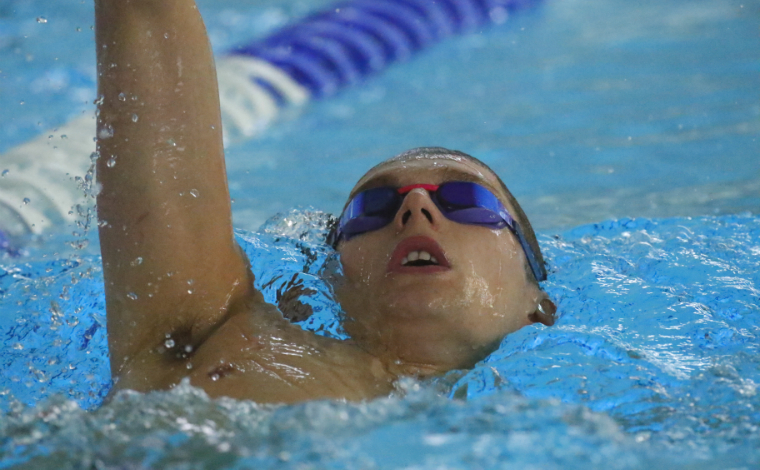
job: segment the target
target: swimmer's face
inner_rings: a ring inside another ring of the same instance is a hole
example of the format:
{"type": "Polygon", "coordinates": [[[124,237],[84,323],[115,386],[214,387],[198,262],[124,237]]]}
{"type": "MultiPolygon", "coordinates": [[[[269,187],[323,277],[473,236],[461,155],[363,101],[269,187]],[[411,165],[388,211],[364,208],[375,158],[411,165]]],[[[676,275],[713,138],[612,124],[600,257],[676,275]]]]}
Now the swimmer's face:
{"type": "MultiPolygon", "coordinates": [[[[529,315],[535,311],[542,293],[526,269],[526,259],[518,240],[509,229],[496,230],[485,227],[454,222],[444,216],[424,189],[418,188],[408,193],[391,223],[380,229],[362,234],[340,243],[339,248],[346,281],[339,291],[340,300],[347,314],[346,328],[353,338],[372,352],[400,364],[405,364],[422,373],[433,373],[456,368],[470,367],[495,348],[504,336],[530,323],[529,315]],[[414,252],[424,258],[426,252],[437,259],[439,265],[421,266],[403,265],[404,258],[415,257],[414,252]]],[[[514,209],[506,199],[495,176],[475,162],[449,157],[390,162],[373,171],[360,180],[352,194],[371,188],[385,186],[401,187],[414,184],[433,184],[461,180],[475,181],[491,190],[514,215],[514,209]]]]}

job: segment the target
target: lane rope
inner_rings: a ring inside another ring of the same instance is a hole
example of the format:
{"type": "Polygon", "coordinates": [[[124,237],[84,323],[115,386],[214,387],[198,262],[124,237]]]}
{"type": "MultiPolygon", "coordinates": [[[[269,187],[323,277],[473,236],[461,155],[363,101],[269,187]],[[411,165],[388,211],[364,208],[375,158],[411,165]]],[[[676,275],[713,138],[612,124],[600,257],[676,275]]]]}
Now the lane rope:
{"type": "MultiPolygon", "coordinates": [[[[541,0],[353,0],[339,3],[323,11],[317,12],[262,39],[235,48],[217,60],[217,72],[226,144],[253,138],[265,130],[284,108],[303,106],[311,99],[328,97],[381,71],[394,62],[409,60],[415,53],[453,35],[472,32],[488,24],[504,23],[513,12],[533,6],[541,0]]],[[[41,234],[63,224],[73,222],[77,215],[72,208],[85,202],[86,197],[75,180],[84,178],[91,166],[90,157],[95,150],[95,116],[84,115],[0,155],[0,252],[15,254],[28,237],[41,234]],[[60,136],[55,145],[51,145],[50,135],[60,136]]]]}

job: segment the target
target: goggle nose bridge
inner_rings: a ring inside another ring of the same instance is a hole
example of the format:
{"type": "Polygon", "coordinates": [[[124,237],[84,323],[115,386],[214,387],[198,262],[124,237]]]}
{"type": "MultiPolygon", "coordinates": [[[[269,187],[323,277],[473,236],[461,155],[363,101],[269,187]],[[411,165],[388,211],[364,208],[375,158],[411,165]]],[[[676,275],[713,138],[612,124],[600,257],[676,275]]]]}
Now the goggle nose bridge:
{"type": "Polygon", "coordinates": [[[422,188],[429,192],[433,192],[437,191],[440,185],[427,184],[414,184],[397,189],[398,194],[403,195],[408,193],[415,189],[422,188]]]}

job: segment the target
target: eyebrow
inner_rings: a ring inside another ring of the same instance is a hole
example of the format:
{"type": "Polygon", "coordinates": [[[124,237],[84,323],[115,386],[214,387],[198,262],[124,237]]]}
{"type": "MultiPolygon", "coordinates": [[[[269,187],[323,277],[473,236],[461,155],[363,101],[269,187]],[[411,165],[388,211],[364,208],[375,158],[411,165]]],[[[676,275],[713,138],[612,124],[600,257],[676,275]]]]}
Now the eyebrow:
{"type": "MultiPolygon", "coordinates": [[[[442,181],[462,181],[478,183],[497,195],[501,195],[501,191],[496,188],[483,178],[474,174],[451,168],[431,169],[432,172],[440,177],[442,181]]],[[[382,187],[399,187],[398,177],[391,174],[384,174],[369,180],[360,186],[350,194],[349,199],[361,192],[371,189],[382,187]]]]}

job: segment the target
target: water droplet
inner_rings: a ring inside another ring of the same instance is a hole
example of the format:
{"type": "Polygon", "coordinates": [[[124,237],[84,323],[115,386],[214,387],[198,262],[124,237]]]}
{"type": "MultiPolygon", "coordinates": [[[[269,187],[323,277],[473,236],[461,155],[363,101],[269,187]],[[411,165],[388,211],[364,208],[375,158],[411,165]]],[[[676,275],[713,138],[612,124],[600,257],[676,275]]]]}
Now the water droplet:
{"type": "Polygon", "coordinates": [[[9,172],[9,171],[10,170],[7,169],[3,170],[0,174],[1,177],[5,177],[9,172]]]}
{"type": "Polygon", "coordinates": [[[193,367],[192,363],[188,362],[186,365],[187,370],[188,369],[192,369],[193,367]]]}
{"type": "Polygon", "coordinates": [[[172,339],[167,339],[164,344],[164,346],[168,349],[170,349],[174,347],[175,345],[175,341],[172,339]]]}
{"type": "Polygon", "coordinates": [[[192,279],[188,279],[187,282],[188,285],[192,285],[194,282],[194,280],[192,279]]]}
{"type": "Polygon", "coordinates": [[[191,188],[190,193],[192,196],[197,198],[199,195],[199,191],[196,189],[192,189],[191,188]]]}
{"type": "Polygon", "coordinates": [[[136,114],[133,114],[131,118],[132,120],[132,122],[138,122],[139,118],[140,117],[136,114]]]}
{"type": "Polygon", "coordinates": [[[81,27],[77,27],[75,28],[76,32],[80,32],[82,31],[81,27]]]}
{"type": "Polygon", "coordinates": [[[23,350],[24,348],[24,346],[23,345],[19,343],[14,343],[16,344],[13,344],[12,348],[16,350],[23,350]]]}
{"type": "Polygon", "coordinates": [[[138,257],[130,263],[132,267],[133,266],[137,266],[142,264],[143,260],[143,258],[142,257],[138,257]]]}
{"type": "Polygon", "coordinates": [[[29,198],[24,198],[22,202],[23,202],[24,205],[26,205],[30,203],[31,202],[29,198]]]}
{"type": "Polygon", "coordinates": [[[137,294],[136,294],[133,292],[129,292],[127,295],[128,298],[132,300],[137,300],[138,298],[137,294]]]}
{"type": "Polygon", "coordinates": [[[37,23],[38,23],[42,24],[47,23],[48,20],[44,17],[37,17],[36,19],[37,23]]]}
{"type": "Polygon", "coordinates": [[[193,289],[188,289],[187,292],[189,294],[193,294],[194,290],[193,292],[193,289]]]}
{"type": "Polygon", "coordinates": [[[107,161],[106,163],[107,167],[112,168],[115,166],[116,162],[116,157],[112,155],[107,161]]]}
{"type": "Polygon", "coordinates": [[[213,374],[210,376],[211,380],[215,382],[219,380],[220,376],[217,374],[213,374]]]}
{"type": "Polygon", "coordinates": [[[98,138],[104,140],[102,139],[107,139],[113,137],[114,133],[112,126],[110,124],[106,124],[104,127],[99,130],[98,134],[98,138]]]}
{"type": "Polygon", "coordinates": [[[193,350],[193,349],[192,345],[187,345],[184,347],[184,351],[187,353],[191,353],[193,350]]]}
{"type": "Polygon", "coordinates": [[[126,101],[126,95],[122,92],[118,94],[118,100],[123,102],[126,101]]]}
{"type": "Polygon", "coordinates": [[[167,39],[169,38],[169,34],[168,33],[164,33],[164,38],[167,39]]]}
{"type": "Polygon", "coordinates": [[[22,100],[18,103],[21,105],[24,105],[25,103],[26,102],[22,100]]]}

